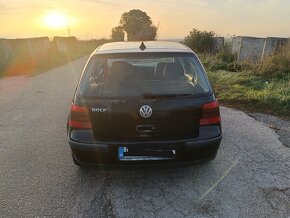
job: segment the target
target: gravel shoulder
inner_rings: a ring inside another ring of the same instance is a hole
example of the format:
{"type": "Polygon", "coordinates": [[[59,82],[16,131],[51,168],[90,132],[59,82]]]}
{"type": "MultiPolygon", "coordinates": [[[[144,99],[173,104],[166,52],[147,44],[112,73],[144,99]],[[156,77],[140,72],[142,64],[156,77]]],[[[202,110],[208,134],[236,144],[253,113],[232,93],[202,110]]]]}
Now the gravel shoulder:
{"type": "Polygon", "coordinates": [[[279,135],[279,139],[282,143],[282,144],[290,149],[290,121],[284,120],[278,117],[266,114],[258,113],[248,113],[248,115],[252,117],[258,121],[265,123],[268,127],[272,129],[279,135]]]}

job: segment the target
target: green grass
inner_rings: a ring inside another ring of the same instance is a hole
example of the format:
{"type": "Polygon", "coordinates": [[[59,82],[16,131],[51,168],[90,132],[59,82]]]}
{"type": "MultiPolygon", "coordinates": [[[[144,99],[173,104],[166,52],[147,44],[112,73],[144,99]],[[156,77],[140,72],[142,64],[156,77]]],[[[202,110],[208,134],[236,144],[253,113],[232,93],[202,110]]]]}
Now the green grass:
{"type": "Polygon", "coordinates": [[[246,110],[251,111],[263,112],[286,117],[290,118],[290,75],[285,76],[281,77],[274,77],[268,78],[259,75],[249,70],[236,73],[227,71],[212,71],[208,72],[208,75],[212,84],[213,84],[215,90],[218,98],[221,103],[227,105],[237,108],[246,110]]]}

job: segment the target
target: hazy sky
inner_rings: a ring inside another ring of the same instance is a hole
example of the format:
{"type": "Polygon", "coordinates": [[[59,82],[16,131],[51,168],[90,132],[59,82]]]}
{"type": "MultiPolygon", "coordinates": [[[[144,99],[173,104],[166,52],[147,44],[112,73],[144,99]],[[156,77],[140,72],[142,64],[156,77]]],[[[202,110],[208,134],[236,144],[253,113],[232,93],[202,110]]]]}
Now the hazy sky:
{"type": "Polygon", "coordinates": [[[186,35],[194,28],[201,30],[211,30],[220,35],[228,35],[273,36],[290,37],[290,0],[199,0],[91,0],[49,0],[45,1],[39,0],[0,0],[0,37],[15,38],[37,36],[48,36],[59,35],[64,36],[68,35],[67,26],[70,26],[71,34],[81,38],[90,38],[109,37],[111,28],[118,25],[119,20],[122,13],[134,8],[146,11],[156,25],[159,25],[158,38],[182,38],[186,35]],[[46,14],[57,13],[63,16],[67,25],[60,25],[50,26],[44,21],[46,14]]]}

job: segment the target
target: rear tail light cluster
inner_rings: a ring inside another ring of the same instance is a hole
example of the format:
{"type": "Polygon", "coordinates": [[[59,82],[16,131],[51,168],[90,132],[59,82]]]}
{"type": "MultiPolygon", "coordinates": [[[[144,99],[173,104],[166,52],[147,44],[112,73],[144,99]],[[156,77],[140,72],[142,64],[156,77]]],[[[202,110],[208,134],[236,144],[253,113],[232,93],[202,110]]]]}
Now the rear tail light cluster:
{"type": "Polygon", "coordinates": [[[201,115],[200,124],[201,126],[210,125],[219,124],[221,123],[221,119],[219,110],[219,106],[217,102],[218,101],[214,101],[214,102],[204,104],[202,107],[202,111],[201,115]]]}
{"type": "Polygon", "coordinates": [[[76,104],[72,104],[71,106],[71,110],[69,120],[69,126],[74,128],[81,129],[91,129],[92,127],[92,125],[90,121],[87,107],[75,105],[76,104]]]}

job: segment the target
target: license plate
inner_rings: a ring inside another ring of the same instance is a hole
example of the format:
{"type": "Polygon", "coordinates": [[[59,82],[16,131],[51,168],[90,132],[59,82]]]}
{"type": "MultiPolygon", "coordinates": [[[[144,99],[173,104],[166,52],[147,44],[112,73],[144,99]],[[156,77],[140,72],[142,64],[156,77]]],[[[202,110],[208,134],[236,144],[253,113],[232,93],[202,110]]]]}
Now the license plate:
{"type": "Polygon", "coordinates": [[[164,150],[144,149],[138,149],[134,148],[134,149],[122,146],[118,148],[118,157],[120,161],[136,161],[155,160],[170,160],[175,159],[176,154],[176,150],[164,150]]]}

